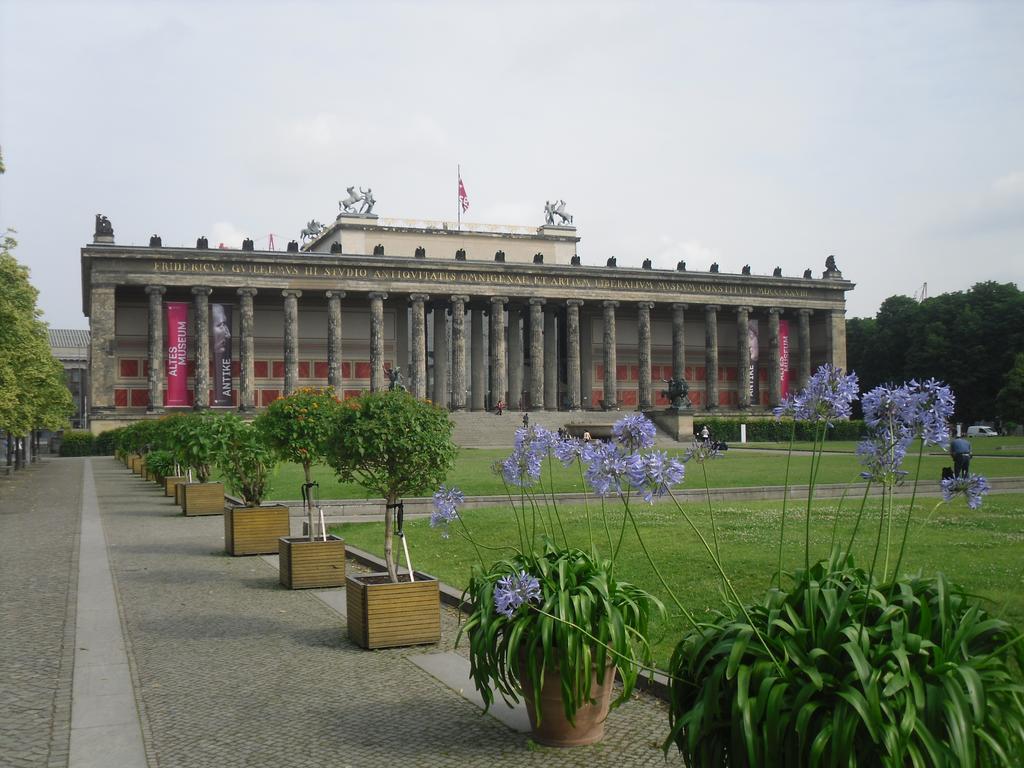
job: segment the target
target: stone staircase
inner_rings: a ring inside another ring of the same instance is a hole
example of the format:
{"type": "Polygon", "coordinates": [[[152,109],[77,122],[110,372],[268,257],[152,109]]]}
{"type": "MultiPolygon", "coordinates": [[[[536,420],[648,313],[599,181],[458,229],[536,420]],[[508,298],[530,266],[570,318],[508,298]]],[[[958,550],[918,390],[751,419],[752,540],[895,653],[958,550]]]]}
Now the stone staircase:
{"type": "MultiPolygon", "coordinates": [[[[505,411],[500,417],[493,412],[463,412],[449,413],[454,425],[453,440],[459,447],[511,449],[514,443],[515,431],[522,427],[523,411],[505,411]]],[[[579,411],[575,412],[529,411],[530,423],[553,431],[571,424],[602,425],[610,426],[623,417],[629,415],[631,411],[579,411]]],[[[678,443],[659,429],[657,444],[664,447],[680,447],[678,443]]]]}

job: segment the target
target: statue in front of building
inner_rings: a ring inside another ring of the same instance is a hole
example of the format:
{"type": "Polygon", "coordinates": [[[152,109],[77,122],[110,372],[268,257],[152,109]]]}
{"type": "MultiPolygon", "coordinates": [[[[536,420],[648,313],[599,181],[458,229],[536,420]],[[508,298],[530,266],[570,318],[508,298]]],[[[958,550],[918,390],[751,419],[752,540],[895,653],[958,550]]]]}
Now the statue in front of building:
{"type": "Polygon", "coordinates": [[[322,224],[315,220],[310,220],[301,232],[301,239],[305,245],[307,239],[312,240],[321,234],[325,228],[322,224]]]}
{"type": "Polygon", "coordinates": [[[389,369],[387,373],[389,381],[389,391],[396,391],[394,390],[406,391],[406,388],[402,381],[402,376],[400,366],[395,365],[389,369]]]}
{"type": "Polygon", "coordinates": [[[669,411],[673,411],[688,410],[692,408],[692,404],[688,396],[688,385],[684,377],[663,380],[667,385],[667,389],[662,392],[670,401],[669,411]]]}
{"type": "Polygon", "coordinates": [[[95,229],[94,236],[113,236],[112,224],[106,216],[102,214],[96,214],[95,221],[95,229]]]}

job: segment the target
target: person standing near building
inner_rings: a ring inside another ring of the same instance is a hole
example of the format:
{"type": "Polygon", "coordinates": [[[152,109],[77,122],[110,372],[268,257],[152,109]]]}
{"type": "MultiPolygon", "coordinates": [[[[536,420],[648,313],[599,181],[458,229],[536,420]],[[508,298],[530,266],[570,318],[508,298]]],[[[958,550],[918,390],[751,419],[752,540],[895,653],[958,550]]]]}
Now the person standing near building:
{"type": "Polygon", "coordinates": [[[965,437],[957,437],[952,440],[950,444],[950,453],[953,460],[954,477],[960,478],[964,478],[968,477],[970,460],[972,456],[972,448],[970,443],[965,437]]]}

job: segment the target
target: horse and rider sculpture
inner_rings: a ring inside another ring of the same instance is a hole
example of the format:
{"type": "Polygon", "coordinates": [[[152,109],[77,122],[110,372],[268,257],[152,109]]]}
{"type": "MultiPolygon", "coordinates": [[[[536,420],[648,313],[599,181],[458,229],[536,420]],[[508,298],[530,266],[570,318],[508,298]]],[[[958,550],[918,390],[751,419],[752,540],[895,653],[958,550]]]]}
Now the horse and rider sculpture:
{"type": "Polygon", "coordinates": [[[345,213],[371,214],[376,201],[372,193],[372,188],[368,188],[364,191],[360,186],[359,193],[355,193],[355,186],[346,187],[349,196],[343,200],[339,200],[339,208],[345,213]],[[360,207],[356,211],[356,205],[360,207]]]}

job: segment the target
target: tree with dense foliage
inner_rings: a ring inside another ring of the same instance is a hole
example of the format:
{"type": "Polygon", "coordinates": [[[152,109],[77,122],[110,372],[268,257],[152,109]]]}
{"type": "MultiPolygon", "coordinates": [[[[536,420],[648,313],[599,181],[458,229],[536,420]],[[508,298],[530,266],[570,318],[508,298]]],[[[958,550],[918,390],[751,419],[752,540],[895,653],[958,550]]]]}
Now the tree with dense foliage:
{"type": "Polygon", "coordinates": [[[453,426],[446,411],[401,390],[365,394],[346,400],[338,410],[325,450],[326,460],[342,482],[355,481],[386,500],[384,553],[388,575],[392,582],[398,581],[393,549],[393,506],[404,496],[432,490],[445,480],[454,463],[456,449],[451,438],[453,426]]]}
{"type": "Polygon", "coordinates": [[[886,298],[875,318],[851,319],[847,326],[847,352],[850,370],[856,371],[865,389],[901,380],[934,378],[946,381],[958,394],[956,419],[967,424],[999,417],[1010,420],[1011,415],[1002,413],[997,397],[1016,356],[1024,351],[1024,294],[1012,283],[977,283],[968,291],[942,294],[919,302],[903,295],[886,298]]]}
{"type": "Polygon", "coordinates": [[[332,388],[300,388],[291,394],[276,400],[256,419],[256,425],[279,460],[299,463],[303,467],[305,482],[303,489],[304,504],[306,508],[309,540],[314,541],[314,525],[313,502],[310,492],[313,484],[311,474],[312,465],[323,461],[324,445],[333,424],[333,415],[341,403],[332,388]]]}
{"type": "Polygon", "coordinates": [[[1024,423],[1024,352],[1016,356],[1013,367],[1008,371],[1004,379],[1004,384],[997,397],[996,403],[999,415],[1005,427],[1008,423],[1020,424],[1024,423]]]}
{"type": "Polygon", "coordinates": [[[0,335],[0,429],[12,438],[22,438],[38,428],[59,429],[66,425],[74,408],[70,392],[66,387],[63,366],[53,356],[49,344],[46,324],[41,319],[41,313],[36,304],[38,292],[30,283],[29,270],[15,259],[13,251],[17,244],[9,231],[0,241],[0,327],[3,331],[0,335]]]}

